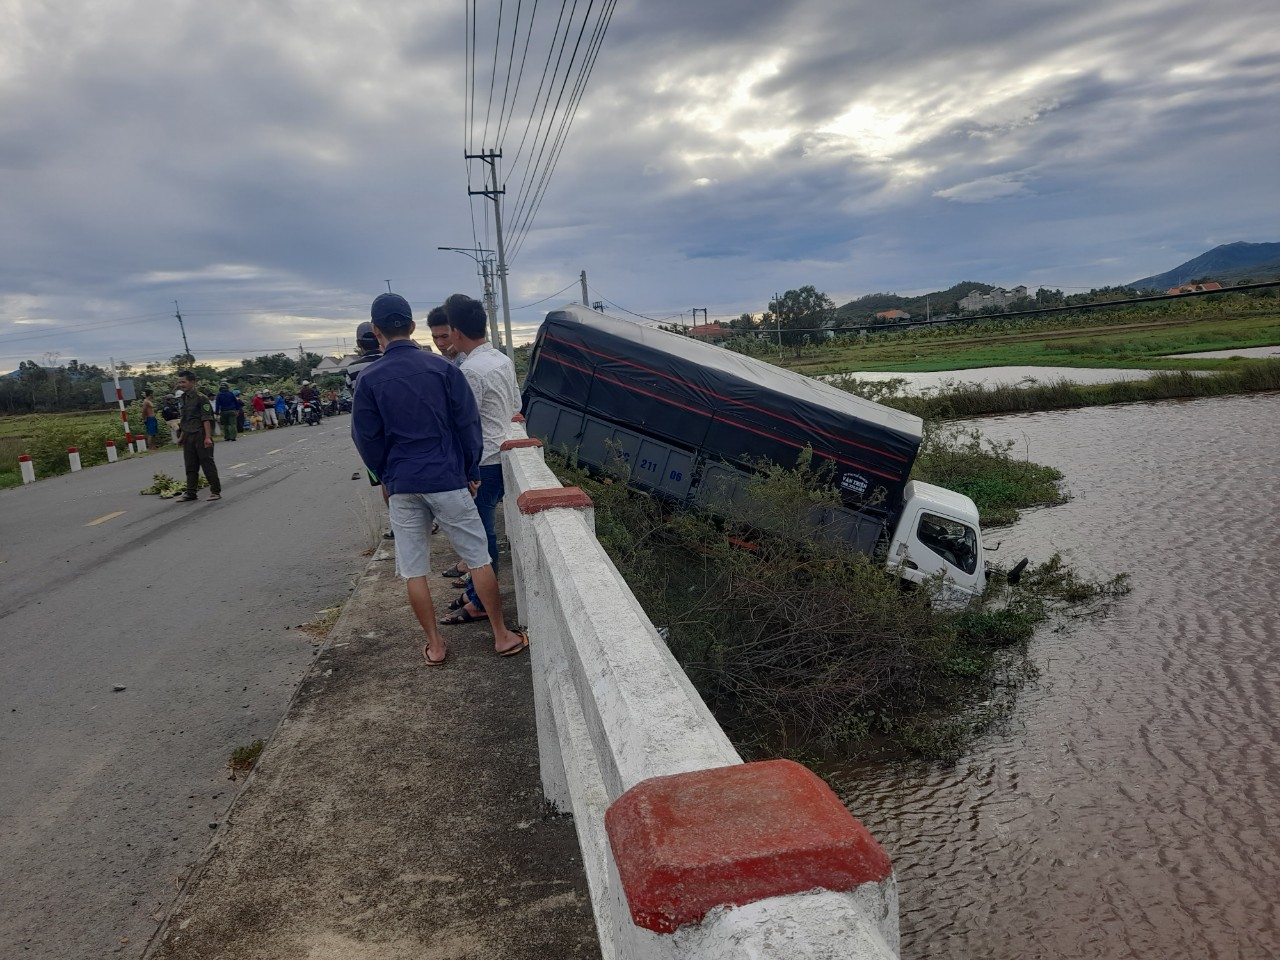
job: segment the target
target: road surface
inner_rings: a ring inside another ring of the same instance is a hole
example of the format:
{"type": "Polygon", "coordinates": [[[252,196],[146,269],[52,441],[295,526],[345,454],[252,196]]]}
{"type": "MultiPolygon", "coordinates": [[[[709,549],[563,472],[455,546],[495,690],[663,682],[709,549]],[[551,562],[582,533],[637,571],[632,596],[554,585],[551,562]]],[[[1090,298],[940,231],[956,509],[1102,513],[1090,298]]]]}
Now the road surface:
{"type": "Polygon", "coordinates": [[[48,960],[140,955],[189,869],[211,838],[241,783],[227,779],[231,750],[271,734],[313,657],[313,642],[297,627],[344,600],[381,530],[381,502],[360,471],[345,415],[319,425],[253,433],[215,448],[224,491],[220,502],[182,503],[139,494],[156,472],[182,477],[181,452],[172,449],[0,492],[0,763],[0,956],[48,960]]]}

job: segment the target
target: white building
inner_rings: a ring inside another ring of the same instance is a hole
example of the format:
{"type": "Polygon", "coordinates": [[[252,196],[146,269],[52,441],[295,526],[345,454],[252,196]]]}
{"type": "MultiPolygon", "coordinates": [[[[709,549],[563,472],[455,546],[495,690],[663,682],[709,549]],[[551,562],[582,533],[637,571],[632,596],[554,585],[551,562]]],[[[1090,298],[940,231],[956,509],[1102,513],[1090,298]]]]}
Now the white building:
{"type": "Polygon", "coordinates": [[[1004,307],[1019,299],[1026,298],[1028,294],[1027,288],[1021,285],[1009,290],[1002,288],[995,288],[989,293],[982,293],[976,289],[959,301],[960,312],[977,312],[986,307],[1004,307]]]}

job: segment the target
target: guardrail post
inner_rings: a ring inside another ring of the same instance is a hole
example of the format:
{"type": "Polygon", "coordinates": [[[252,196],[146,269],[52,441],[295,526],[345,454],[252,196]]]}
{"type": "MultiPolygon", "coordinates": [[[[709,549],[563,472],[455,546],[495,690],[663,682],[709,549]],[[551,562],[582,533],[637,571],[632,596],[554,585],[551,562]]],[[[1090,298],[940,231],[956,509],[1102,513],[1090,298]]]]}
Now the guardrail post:
{"type": "Polygon", "coordinates": [[[80,456],[77,447],[68,447],[68,454],[71,472],[76,472],[82,469],[80,456]]]}
{"type": "MultiPolygon", "coordinates": [[[[541,779],[545,798],[560,812],[573,812],[573,806],[569,775],[561,746],[562,723],[557,722],[550,684],[562,674],[563,644],[561,638],[539,636],[531,646],[532,670],[534,679],[535,713],[539,747],[541,779]]],[[[586,515],[588,524],[594,525],[594,511],[591,499],[578,487],[557,487],[545,489],[527,490],[516,498],[516,508],[521,517],[523,533],[528,534],[528,518],[548,510],[569,509],[581,511],[586,515]]],[[[521,449],[517,445],[542,447],[538,440],[513,440],[503,444],[504,449],[521,449]]],[[[531,612],[527,617],[530,625],[537,619],[531,612]]],[[[520,575],[513,565],[513,575],[520,575]]],[[[513,545],[513,557],[518,553],[513,545]]]]}
{"type": "Polygon", "coordinates": [[[106,443],[106,454],[108,462],[111,463],[117,462],[118,458],[118,454],[115,446],[114,441],[108,440],[106,443]]]}
{"type": "Polygon", "coordinates": [[[619,954],[638,959],[745,956],[789,956],[786,939],[805,951],[794,956],[869,958],[896,958],[899,948],[896,885],[888,855],[818,776],[793,761],[774,760],[651,778],[626,791],[606,812],[605,822],[623,901],[614,916],[622,939],[619,954]],[[621,919],[630,916],[631,930],[621,919]]]}
{"type": "Polygon", "coordinates": [[[35,482],[35,474],[34,465],[30,456],[26,455],[19,456],[20,471],[23,484],[29,484],[35,482]]]}

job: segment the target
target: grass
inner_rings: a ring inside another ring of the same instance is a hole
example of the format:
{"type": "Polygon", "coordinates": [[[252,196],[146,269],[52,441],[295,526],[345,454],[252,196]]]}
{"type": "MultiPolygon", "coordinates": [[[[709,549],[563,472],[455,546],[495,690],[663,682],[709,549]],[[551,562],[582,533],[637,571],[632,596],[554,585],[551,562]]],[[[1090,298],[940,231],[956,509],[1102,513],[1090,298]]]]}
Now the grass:
{"type": "Polygon", "coordinates": [[[1013,442],[998,443],[985,438],[976,430],[964,430],[956,426],[931,422],[926,424],[925,437],[912,472],[912,478],[940,485],[969,496],[978,507],[981,525],[989,527],[1013,523],[1023,508],[1060,504],[1067,499],[1061,487],[1062,475],[1060,471],[1016,456],[1013,442]]]}
{"type": "Polygon", "coordinates": [[[1273,302],[1234,294],[1217,303],[1174,303],[1102,313],[1005,320],[994,318],[963,326],[877,334],[870,337],[831,340],[814,347],[800,358],[785,357],[780,365],[811,375],[864,371],[926,372],[1014,365],[1120,368],[1221,370],[1233,362],[1222,358],[1180,358],[1165,355],[1280,344],[1280,308],[1273,302]]]}
{"type": "Polygon", "coordinates": [[[234,774],[245,773],[252,769],[258,760],[266,744],[264,739],[256,739],[248,745],[235,748],[232,753],[228,762],[228,767],[234,774]]]}
{"type": "Polygon", "coordinates": [[[313,638],[313,642],[319,642],[328,636],[340,617],[343,607],[339,605],[331,608],[322,609],[316,619],[306,624],[300,624],[298,628],[313,638]]]}
{"type": "Polygon", "coordinates": [[[907,396],[900,393],[900,385],[870,384],[852,377],[833,378],[832,385],[931,420],[941,420],[997,414],[1069,409],[1148,401],[1204,398],[1280,390],[1280,359],[1235,360],[1225,369],[1199,376],[1189,372],[1155,372],[1149,379],[1090,385],[1077,384],[1066,379],[1026,386],[960,384],[945,392],[921,396],[907,396]]]}

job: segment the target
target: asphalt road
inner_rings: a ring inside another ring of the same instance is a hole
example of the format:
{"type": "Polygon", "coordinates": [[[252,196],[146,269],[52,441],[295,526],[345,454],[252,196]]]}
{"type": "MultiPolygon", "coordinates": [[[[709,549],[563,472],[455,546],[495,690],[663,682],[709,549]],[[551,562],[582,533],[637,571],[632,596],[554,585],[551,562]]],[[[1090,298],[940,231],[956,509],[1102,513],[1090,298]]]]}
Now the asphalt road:
{"type": "Polygon", "coordinates": [[[380,499],[361,474],[344,415],[321,424],[250,434],[216,447],[224,499],[187,504],[138,494],[157,472],[183,476],[180,451],[154,453],[0,493],[0,956],[60,960],[140,955],[190,866],[207,845],[241,783],[227,779],[231,750],[272,733],[315,653],[311,637],[295,628],[346,599],[382,526],[380,499]]]}

